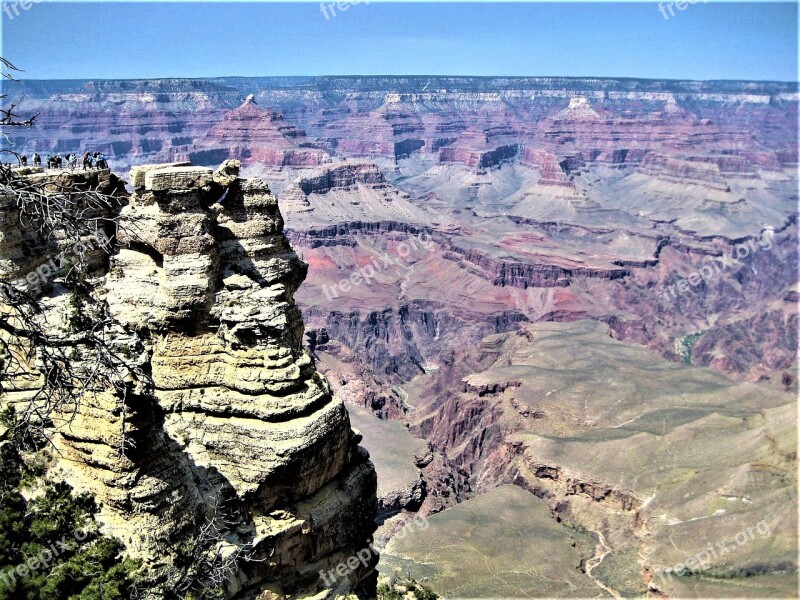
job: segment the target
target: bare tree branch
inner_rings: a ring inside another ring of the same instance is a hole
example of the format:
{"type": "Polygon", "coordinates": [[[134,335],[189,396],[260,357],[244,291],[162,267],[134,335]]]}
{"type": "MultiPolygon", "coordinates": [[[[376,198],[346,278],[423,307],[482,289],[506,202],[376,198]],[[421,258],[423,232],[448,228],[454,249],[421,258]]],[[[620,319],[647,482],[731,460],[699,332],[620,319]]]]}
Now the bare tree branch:
{"type": "Polygon", "coordinates": [[[16,79],[7,71],[23,72],[23,70],[17,67],[8,60],[3,57],[0,57],[0,69],[4,78],[12,80],[16,79]]]}
{"type": "MultiPolygon", "coordinates": [[[[0,164],[0,199],[7,215],[16,214],[18,229],[26,240],[33,240],[37,250],[52,250],[51,264],[59,263],[53,282],[44,282],[46,287],[55,282],[69,290],[73,314],[66,316],[67,329],[51,321],[49,311],[42,303],[39,292],[23,281],[0,275],[0,394],[22,389],[36,389],[19,419],[19,427],[35,430],[45,436],[56,420],[68,422],[76,415],[82,395],[110,390],[119,398],[123,413],[130,388],[136,381],[149,386],[149,378],[138,364],[126,358],[115,345],[111,331],[125,329],[109,316],[105,302],[98,298],[88,278],[91,262],[87,254],[97,244],[104,254],[112,254],[117,218],[125,194],[123,185],[101,187],[100,180],[77,177],[65,172],[55,175],[27,174],[9,165],[0,164]]],[[[32,127],[35,117],[23,118],[14,112],[16,104],[0,110],[0,131],[7,126],[32,127]]],[[[21,71],[15,65],[0,57],[1,68],[21,71]]],[[[14,150],[1,150],[15,156],[19,164],[20,155],[14,150]]],[[[127,442],[123,439],[120,451],[125,452],[127,442]]]]}
{"type": "Polygon", "coordinates": [[[206,514],[197,536],[191,543],[187,555],[187,565],[174,589],[182,594],[191,593],[200,599],[207,598],[209,592],[222,592],[237,574],[241,562],[266,562],[266,558],[258,559],[254,558],[254,549],[250,543],[241,544],[227,539],[231,531],[235,531],[242,521],[236,510],[222,508],[224,503],[221,497],[221,489],[212,494],[210,502],[205,506],[206,514]]]}

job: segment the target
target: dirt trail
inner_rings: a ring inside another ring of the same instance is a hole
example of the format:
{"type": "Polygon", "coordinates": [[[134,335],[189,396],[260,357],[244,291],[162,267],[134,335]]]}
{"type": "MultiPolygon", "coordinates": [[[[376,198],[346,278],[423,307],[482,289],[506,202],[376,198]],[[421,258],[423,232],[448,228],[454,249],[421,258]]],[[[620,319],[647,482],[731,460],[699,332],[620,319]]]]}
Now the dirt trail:
{"type": "Polygon", "coordinates": [[[624,598],[620,593],[606,585],[597,578],[592,575],[592,571],[601,564],[604,558],[611,552],[611,548],[606,543],[605,538],[602,532],[598,530],[595,532],[598,536],[599,542],[596,546],[595,551],[595,555],[586,562],[586,575],[591,578],[596,585],[615,598],[624,598]]]}

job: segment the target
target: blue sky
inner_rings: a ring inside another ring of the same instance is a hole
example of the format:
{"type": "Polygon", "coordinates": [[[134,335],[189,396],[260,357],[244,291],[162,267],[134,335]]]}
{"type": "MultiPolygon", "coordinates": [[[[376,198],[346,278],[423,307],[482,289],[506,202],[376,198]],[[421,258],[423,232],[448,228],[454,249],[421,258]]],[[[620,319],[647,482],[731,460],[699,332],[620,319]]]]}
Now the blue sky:
{"type": "Polygon", "coordinates": [[[748,3],[696,2],[665,20],[656,2],[432,3],[393,3],[371,0],[325,18],[319,3],[73,2],[45,0],[17,11],[7,6],[0,18],[2,54],[26,70],[24,78],[108,78],[358,74],[544,75],[797,81],[798,64],[796,3],[748,3]]]}

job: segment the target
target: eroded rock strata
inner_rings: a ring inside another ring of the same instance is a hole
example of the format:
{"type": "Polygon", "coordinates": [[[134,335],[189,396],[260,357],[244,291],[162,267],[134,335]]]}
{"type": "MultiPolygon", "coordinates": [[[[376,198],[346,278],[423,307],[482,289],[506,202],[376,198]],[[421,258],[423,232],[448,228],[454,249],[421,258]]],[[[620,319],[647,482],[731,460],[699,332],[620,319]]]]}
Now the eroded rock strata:
{"type": "MultiPolygon", "coordinates": [[[[123,390],[105,389],[83,397],[72,420],[55,438],[59,454],[48,476],[65,479],[78,491],[90,491],[102,505],[101,519],[106,533],[122,540],[131,556],[141,558],[150,570],[152,589],[172,597],[210,585],[201,571],[190,582],[181,567],[198,548],[216,555],[228,571],[220,589],[227,598],[374,596],[376,555],[336,579],[319,577],[371,543],[376,509],[376,474],[345,409],[302,346],[303,321],[292,297],[308,270],[287,242],[276,197],[262,181],[238,178],[239,162],[227,161],[218,171],[184,164],[137,167],[130,176],[135,190],[119,214],[118,249],[91,284],[105,298],[113,323],[106,333],[116,349],[150,377],[123,390]],[[211,523],[216,535],[206,540],[201,532],[211,523]]],[[[3,277],[14,275],[6,265],[16,264],[23,236],[3,235],[3,277]]],[[[63,307],[67,293],[57,282],[44,291],[56,314],[63,307]]],[[[4,220],[9,227],[19,227],[9,206],[4,205],[4,220]]],[[[36,387],[30,384],[28,392],[17,392],[13,400],[24,404],[36,387]]]]}
{"type": "MultiPolygon", "coordinates": [[[[794,395],[752,384],[738,384],[719,372],[671,363],[643,348],[616,340],[607,326],[589,320],[570,323],[538,323],[521,326],[516,332],[488,336],[470,350],[464,365],[448,365],[405,386],[407,401],[416,410],[409,413],[410,434],[428,440],[432,447],[466,470],[478,499],[489,493],[494,499],[487,512],[473,511],[474,499],[430,518],[431,531],[411,533],[407,540],[387,547],[383,568],[400,565],[414,574],[430,574],[435,592],[467,595],[460,586],[487,587],[495,591],[513,581],[517,586],[504,592],[504,597],[534,597],[553,585],[565,585],[566,576],[542,577],[539,566],[581,541],[577,533],[594,536],[582,560],[571,573],[594,591],[584,597],[605,593],[620,597],[730,597],[735,587],[744,596],[764,596],[764,590],[790,596],[797,584],[796,413],[794,395]],[[482,570],[494,552],[464,550],[485,527],[496,527],[498,553],[507,545],[527,549],[529,537],[521,537],[517,524],[504,538],[491,519],[508,494],[500,492],[509,483],[545,501],[554,522],[561,525],[560,534],[574,537],[559,548],[538,548],[509,580],[506,563],[482,570]],[[706,564],[673,576],[664,572],[713,544],[721,553],[709,554],[706,564]],[[448,575],[470,559],[476,561],[458,579],[448,575]],[[745,538],[741,532],[760,523],[761,533],[745,538]],[[461,379],[453,376],[459,369],[472,371],[461,379]]],[[[393,466],[376,453],[379,472],[393,466]]],[[[567,589],[551,596],[574,596],[567,589]]]]}
{"type": "MultiPolygon", "coordinates": [[[[411,430],[359,422],[366,448],[402,448],[406,453],[373,452],[383,486],[378,491],[384,533],[398,531],[412,511],[431,517],[435,546],[459,547],[436,524],[458,520],[449,508],[512,482],[542,497],[537,510],[554,522],[592,529],[589,551],[579,560],[593,592],[687,596],[688,588],[648,584],[654,569],[678,557],[664,544],[673,525],[699,540],[695,527],[714,524],[707,534],[715,540],[738,531],[736,517],[757,515],[744,509],[769,507],[745,489],[715,496],[714,488],[741,487],[740,477],[770,479],[736,455],[764,419],[789,423],[781,407],[748,405],[745,423],[726,390],[749,390],[766,402],[791,397],[797,391],[797,86],[774,82],[699,82],[550,78],[318,78],[225,78],[200,82],[22,82],[21,107],[40,114],[42,129],[17,132],[13,141],[28,150],[102,149],[116,165],[189,159],[200,165],[238,157],[250,175],[264,176],[280,195],[291,241],[309,265],[309,279],[295,296],[308,326],[309,348],[338,396],[385,419],[401,419],[411,430]],[[629,385],[632,355],[642,362],[636,387],[647,401],[654,392],[652,363],[661,359],[722,371],[748,388],[679,372],[675,384],[690,383],[679,409],[626,423],[632,414],[607,422],[607,412],[629,385]],[[687,441],[707,439],[727,482],[696,473],[690,488],[708,504],[679,509],[684,484],[698,462],[687,441]],[[672,455],[671,471],[632,481],[649,464],[623,464],[626,460],[659,461],[665,448],[687,448],[672,455]],[[421,438],[434,460],[417,466],[409,436],[421,438]],[[581,358],[563,350],[593,339],[594,355],[581,358]],[[550,321],[560,322],[550,345],[537,342],[550,321]],[[579,334],[569,323],[585,320],[600,328],[579,334]],[[729,444],[713,438],[723,428],[735,441],[729,444]],[[696,396],[698,380],[717,392],[696,396]],[[558,456],[553,439],[574,454],[558,456]],[[486,373],[502,367],[510,370],[497,378],[486,373]],[[636,555],[657,548],[653,561],[636,555]],[[654,544],[642,533],[648,528],[659,538],[654,544]],[[575,442],[589,433],[606,438],[575,442]],[[646,357],[637,343],[656,351],[646,357]]],[[[783,571],[785,536],[768,539],[771,574],[743,560],[736,567],[749,576],[716,581],[706,595],[736,595],[797,574],[783,571]]],[[[182,309],[189,323],[220,313],[218,290],[191,278],[199,303],[182,309]]],[[[422,576],[432,576],[430,564],[455,565],[465,574],[484,561],[442,561],[416,536],[411,549],[423,558],[422,576]]],[[[213,233],[209,262],[190,265],[199,274],[221,268],[220,238],[213,233]]],[[[188,422],[177,399],[166,418],[174,429],[188,422]]],[[[494,577],[483,595],[519,593],[523,586],[499,588],[494,577]]],[[[550,594],[537,571],[531,584],[537,595],[550,594]]],[[[795,530],[783,515],[770,525],[795,530]]],[[[768,451],[770,470],[784,460],[768,451]]],[[[151,256],[170,265],[172,251],[151,256]]],[[[553,561],[545,552],[530,564],[553,561]]],[[[153,303],[176,303],[164,295],[153,303]]]]}

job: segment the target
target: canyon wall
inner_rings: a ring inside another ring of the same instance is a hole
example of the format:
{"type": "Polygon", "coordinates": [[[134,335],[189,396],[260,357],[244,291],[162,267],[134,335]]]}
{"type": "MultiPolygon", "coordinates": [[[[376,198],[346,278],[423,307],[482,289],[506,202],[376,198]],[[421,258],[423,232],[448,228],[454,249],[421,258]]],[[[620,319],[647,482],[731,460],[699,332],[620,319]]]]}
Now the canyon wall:
{"type": "MultiPolygon", "coordinates": [[[[108,317],[104,325],[109,347],[147,376],[135,383],[86,392],[64,425],[56,428],[57,455],[47,477],[66,480],[78,491],[92,493],[102,507],[99,517],[104,532],[123,541],[129,555],[143,560],[150,578],[148,588],[174,598],[211,589],[227,598],[281,598],[292,595],[373,597],[376,583],[375,554],[342,577],[320,578],[371,542],[376,508],[376,475],[366,451],[357,444],[362,437],[351,429],[347,410],[315,368],[314,361],[302,345],[304,325],[293,297],[308,269],[288,244],[276,198],[261,180],[238,178],[239,164],[231,160],[215,172],[205,167],[158,165],[138,167],[130,174],[134,190],[118,215],[117,248],[106,267],[90,271],[92,287],[107,305],[108,317]],[[218,557],[209,570],[224,570],[223,583],[214,583],[209,572],[190,573],[185,563],[196,553],[218,557]]],[[[19,263],[24,237],[12,204],[3,204],[3,278],[9,278],[35,265],[19,263]]],[[[69,312],[69,293],[59,278],[39,289],[50,319],[64,319],[69,312]]],[[[34,376],[23,391],[4,390],[4,398],[24,409],[38,385],[34,376]]],[[[120,181],[107,171],[62,176],[78,182],[100,177],[110,189],[120,181]]]]}

